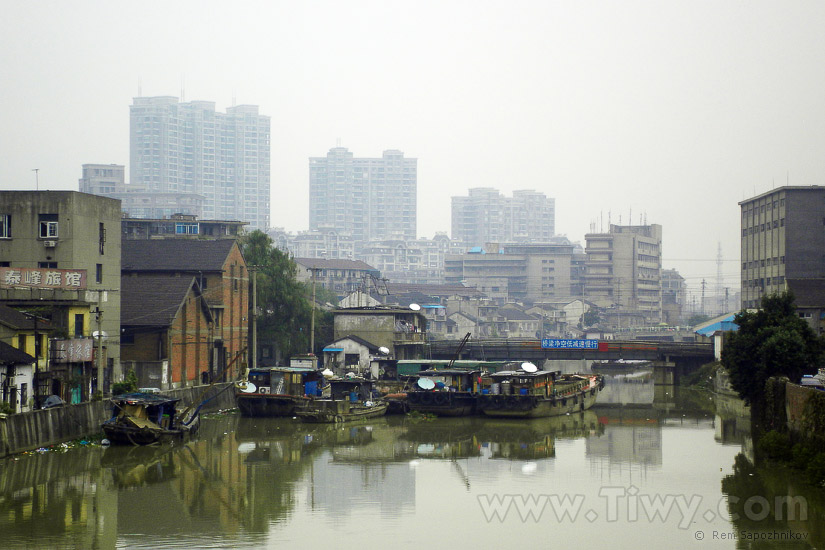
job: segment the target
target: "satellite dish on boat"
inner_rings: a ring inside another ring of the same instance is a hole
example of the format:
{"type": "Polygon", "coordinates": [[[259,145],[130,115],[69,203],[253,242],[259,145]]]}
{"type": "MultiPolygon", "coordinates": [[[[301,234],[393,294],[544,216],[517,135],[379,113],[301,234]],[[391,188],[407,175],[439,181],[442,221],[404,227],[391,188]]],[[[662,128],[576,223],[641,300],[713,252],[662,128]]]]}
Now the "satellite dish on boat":
{"type": "Polygon", "coordinates": [[[391,352],[390,351],[387,347],[382,346],[378,348],[378,352],[383,355],[387,355],[391,352]]]}
{"type": "Polygon", "coordinates": [[[421,388],[427,390],[433,389],[435,387],[435,383],[432,379],[426,378],[421,378],[417,381],[417,385],[421,388]]]}
{"type": "Polygon", "coordinates": [[[419,311],[421,308],[420,304],[412,303],[409,306],[410,309],[414,311],[419,311]]]}
{"type": "Polygon", "coordinates": [[[534,373],[538,371],[538,367],[534,364],[529,362],[523,362],[521,365],[521,369],[526,372],[529,373],[534,373]]]}
{"type": "Polygon", "coordinates": [[[242,382],[236,385],[240,391],[244,393],[255,393],[257,389],[256,385],[251,382],[242,382]]]}
{"type": "Polygon", "coordinates": [[[238,452],[242,454],[246,454],[251,452],[256,449],[256,443],[252,442],[244,442],[239,444],[238,448],[238,452]]]}

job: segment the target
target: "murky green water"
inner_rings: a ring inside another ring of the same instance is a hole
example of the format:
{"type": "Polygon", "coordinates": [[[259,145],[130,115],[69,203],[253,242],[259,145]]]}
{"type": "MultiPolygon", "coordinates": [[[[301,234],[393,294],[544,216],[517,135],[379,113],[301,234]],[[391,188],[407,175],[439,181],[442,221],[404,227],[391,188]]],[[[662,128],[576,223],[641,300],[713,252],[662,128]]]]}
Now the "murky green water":
{"type": "Polygon", "coordinates": [[[0,462],[0,548],[327,548],[388,549],[455,548],[822,548],[824,539],[821,495],[796,485],[792,476],[752,470],[736,455],[749,452],[748,423],[740,402],[699,393],[655,388],[648,381],[611,378],[602,398],[606,405],[579,415],[528,421],[466,418],[417,421],[407,417],[390,417],[356,425],[306,426],[289,419],[245,419],[233,414],[205,418],[198,439],[182,447],[87,447],[23,456],[0,462]],[[797,500],[792,521],[784,508],[779,520],[774,506],[777,495],[805,499],[805,518],[797,500]],[[762,518],[762,499],[771,506],[762,518]]]}

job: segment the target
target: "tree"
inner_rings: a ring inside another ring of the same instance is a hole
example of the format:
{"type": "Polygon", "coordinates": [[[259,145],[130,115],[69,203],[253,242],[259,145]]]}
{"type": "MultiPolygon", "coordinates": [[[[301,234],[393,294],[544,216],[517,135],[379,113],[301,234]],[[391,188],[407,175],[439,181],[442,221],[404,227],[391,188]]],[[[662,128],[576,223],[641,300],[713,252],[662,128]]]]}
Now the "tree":
{"type": "Polygon", "coordinates": [[[599,310],[592,307],[583,314],[581,324],[585,327],[591,327],[599,324],[601,320],[599,310]]]}
{"type": "Polygon", "coordinates": [[[297,265],[290,256],[274,247],[271,238],[259,229],[246,235],[241,244],[245,260],[250,267],[257,266],[256,278],[258,314],[257,321],[257,336],[259,342],[272,342],[286,358],[294,354],[309,352],[311,321],[311,301],[307,293],[312,290],[297,280],[297,265]]]}
{"type": "Polygon", "coordinates": [[[763,401],[766,381],[773,376],[785,376],[797,383],[803,374],[815,372],[823,353],[823,341],[796,312],[792,292],[783,292],[762,297],[761,309],[755,312],[742,311],[735,316],[735,322],[739,327],[739,331],[731,333],[725,344],[722,354],[722,363],[729,373],[732,386],[746,403],[760,405],[763,401]]]}

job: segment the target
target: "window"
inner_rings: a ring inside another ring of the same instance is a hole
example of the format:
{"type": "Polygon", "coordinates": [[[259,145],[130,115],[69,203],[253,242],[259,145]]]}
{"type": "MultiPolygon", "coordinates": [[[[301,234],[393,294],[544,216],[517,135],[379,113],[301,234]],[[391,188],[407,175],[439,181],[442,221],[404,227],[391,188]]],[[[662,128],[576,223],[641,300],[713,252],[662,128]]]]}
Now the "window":
{"type": "Polygon", "coordinates": [[[26,351],[26,345],[27,335],[25,334],[19,334],[18,337],[18,349],[24,352],[26,351]]]}
{"type": "Polygon", "coordinates": [[[104,253],[104,245],[106,238],[106,233],[104,223],[100,222],[99,225],[99,252],[102,256],[104,253]]]}
{"type": "Polygon", "coordinates": [[[102,283],[103,281],[103,265],[101,264],[96,264],[96,283],[102,283]]]}
{"type": "Polygon", "coordinates": [[[180,223],[176,223],[175,230],[175,234],[198,234],[198,223],[180,223]]]}
{"type": "Polygon", "coordinates": [[[74,327],[74,338],[80,338],[83,336],[84,320],[84,314],[75,314],[74,327]]]}
{"type": "Polygon", "coordinates": [[[0,238],[11,238],[11,214],[0,214],[0,238]]]}
{"type": "Polygon", "coordinates": [[[57,269],[57,262],[38,262],[38,268],[57,269]]]}
{"type": "Polygon", "coordinates": [[[58,238],[58,214],[39,214],[39,238],[58,238]]]}

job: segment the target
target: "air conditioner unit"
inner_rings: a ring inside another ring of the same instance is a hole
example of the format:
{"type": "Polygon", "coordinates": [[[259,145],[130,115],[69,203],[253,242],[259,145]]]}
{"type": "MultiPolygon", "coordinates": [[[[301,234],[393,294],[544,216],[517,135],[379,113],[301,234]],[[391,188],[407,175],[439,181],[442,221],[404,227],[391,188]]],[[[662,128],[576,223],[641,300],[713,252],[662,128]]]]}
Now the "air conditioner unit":
{"type": "Polygon", "coordinates": [[[263,394],[270,394],[270,387],[259,387],[258,389],[258,393],[263,394]]]}
{"type": "Polygon", "coordinates": [[[45,240],[47,241],[42,241],[44,242],[44,246],[48,248],[52,248],[56,247],[57,243],[57,241],[49,240],[45,240]]]}

